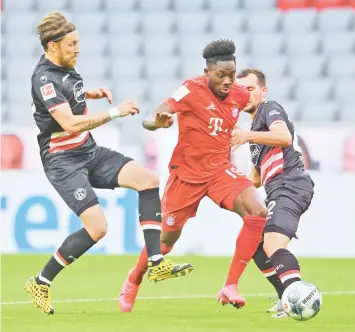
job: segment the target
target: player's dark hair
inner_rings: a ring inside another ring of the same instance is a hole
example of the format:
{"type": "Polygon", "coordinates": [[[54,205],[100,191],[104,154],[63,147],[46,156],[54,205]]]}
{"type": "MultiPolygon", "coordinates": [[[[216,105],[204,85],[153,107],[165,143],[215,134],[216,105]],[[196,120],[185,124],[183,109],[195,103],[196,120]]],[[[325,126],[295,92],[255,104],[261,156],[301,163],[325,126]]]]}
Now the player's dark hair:
{"type": "Polygon", "coordinates": [[[264,73],[261,70],[253,68],[248,68],[250,69],[245,69],[239,72],[236,76],[238,78],[242,78],[246,77],[251,74],[254,74],[257,78],[259,86],[264,87],[266,86],[266,77],[264,73]]]}
{"type": "Polygon", "coordinates": [[[55,11],[42,18],[37,28],[37,32],[40,38],[41,43],[46,51],[48,47],[48,43],[51,41],[57,42],[64,38],[67,34],[76,30],[75,25],[70,22],[70,21],[66,19],[64,15],[57,11],[55,11]]]}
{"type": "Polygon", "coordinates": [[[234,57],[235,49],[235,45],[233,41],[226,39],[219,39],[221,40],[214,41],[210,43],[204,48],[203,53],[203,58],[206,59],[206,65],[215,64],[219,61],[231,61],[231,60],[235,61],[235,55],[234,57]]]}

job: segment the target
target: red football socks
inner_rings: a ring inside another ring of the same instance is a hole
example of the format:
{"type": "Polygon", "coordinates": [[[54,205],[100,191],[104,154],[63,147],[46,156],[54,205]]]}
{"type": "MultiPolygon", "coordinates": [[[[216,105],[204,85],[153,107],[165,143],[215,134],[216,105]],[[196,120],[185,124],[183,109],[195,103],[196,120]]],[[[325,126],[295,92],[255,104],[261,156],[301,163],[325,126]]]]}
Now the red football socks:
{"type": "Polygon", "coordinates": [[[264,227],[266,219],[264,217],[254,216],[248,216],[243,218],[244,224],[238,236],[236,243],[236,247],[234,255],[231,263],[230,268],[225,285],[237,284],[248,263],[252,258],[262,238],[262,234],[264,227]]]}

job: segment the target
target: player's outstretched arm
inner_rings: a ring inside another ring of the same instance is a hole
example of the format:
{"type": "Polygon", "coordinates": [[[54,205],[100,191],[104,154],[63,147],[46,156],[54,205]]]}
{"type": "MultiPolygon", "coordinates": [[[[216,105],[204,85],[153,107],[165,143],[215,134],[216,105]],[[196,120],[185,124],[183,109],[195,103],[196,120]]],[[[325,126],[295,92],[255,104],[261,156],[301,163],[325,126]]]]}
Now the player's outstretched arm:
{"type": "Polygon", "coordinates": [[[261,186],[261,180],[259,175],[254,165],[252,163],[251,166],[248,176],[249,179],[257,189],[258,188],[261,186]]]}
{"type": "Polygon", "coordinates": [[[54,118],[61,126],[67,133],[73,134],[82,132],[93,129],[102,125],[116,118],[120,117],[124,117],[128,115],[134,115],[139,113],[139,107],[136,102],[132,101],[126,101],[102,113],[93,115],[74,115],[71,110],[69,106],[65,106],[51,111],[51,114],[54,118]]]}
{"type": "Polygon", "coordinates": [[[95,89],[85,90],[85,98],[88,99],[98,99],[107,98],[110,104],[112,104],[112,95],[111,91],[105,88],[97,88],[95,89]]]}
{"type": "Polygon", "coordinates": [[[285,122],[283,121],[277,121],[270,125],[269,128],[270,131],[266,132],[260,132],[252,131],[249,133],[249,137],[248,141],[252,143],[268,145],[269,146],[274,146],[287,147],[292,145],[292,136],[285,122]]]}
{"type": "Polygon", "coordinates": [[[172,116],[174,112],[171,107],[165,104],[161,104],[151,113],[149,115],[142,123],[143,127],[148,130],[153,131],[160,128],[168,128],[173,124],[173,120],[172,116]]]}
{"type": "Polygon", "coordinates": [[[239,147],[247,142],[272,146],[288,147],[288,146],[292,145],[292,136],[285,122],[283,121],[277,121],[270,125],[269,130],[271,131],[262,132],[246,130],[238,129],[234,130],[232,134],[232,138],[229,146],[233,148],[231,149],[234,151],[239,147]]]}

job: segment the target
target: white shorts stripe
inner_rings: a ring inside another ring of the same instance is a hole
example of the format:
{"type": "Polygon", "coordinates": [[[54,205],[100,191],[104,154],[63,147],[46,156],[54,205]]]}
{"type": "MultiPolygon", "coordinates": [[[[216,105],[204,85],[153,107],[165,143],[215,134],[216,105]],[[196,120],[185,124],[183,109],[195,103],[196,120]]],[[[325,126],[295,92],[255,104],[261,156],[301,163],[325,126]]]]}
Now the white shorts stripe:
{"type": "Polygon", "coordinates": [[[142,230],[152,229],[159,230],[161,231],[162,227],[160,225],[156,225],[146,224],[148,225],[143,225],[142,228],[142,230]]]}
{"type": "Polygon", "coordinates": [[[280,278],[282,283],[283,283],[288,280],[294,278],[300,278],[301,280],[301,275],[298,273],[294,273],[287,275],[281,278],[280,278]]]}
{"type": "Polygon", "coordinates": [[[66,265],[59,257],[56,252],[53,254],[53,256],[59,264],[63,266],[64,267],[66,267],[66,265]]]}

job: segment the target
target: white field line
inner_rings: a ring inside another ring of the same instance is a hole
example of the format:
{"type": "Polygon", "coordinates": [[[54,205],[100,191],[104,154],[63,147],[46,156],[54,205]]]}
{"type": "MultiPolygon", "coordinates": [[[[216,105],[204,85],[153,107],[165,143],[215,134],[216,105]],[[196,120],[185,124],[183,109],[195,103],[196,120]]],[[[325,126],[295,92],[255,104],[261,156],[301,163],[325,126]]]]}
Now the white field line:
{"type": "MultiPolygon", "coordinates": [[[[216,298],[216,296],[210,295],[180,295],[182,296],[176,295],[178,296],[157,296],[137,297],[138,300],[163,300],[196,299],[211,299],[216,298]]],[[[117,296],[112,298],[95,298],[77,299],[55,300],[51,302],[55,303],[79,303],[98,302],[117,301],[117,296]]],[[[330,292],[321,292],[322,295],[329,295],[333,296],[342,295],[355,295],[355,291],[334,291],[330,292]]],[[[275,296],[275,293],[255,293],[253,294],[240,294],[247,298],[250,297],[270,297],[275,296]]],[[[0,302],[1,305],[16,305],[31,304],[33,301],[15,301],[11,302],[0,302]]]]}

